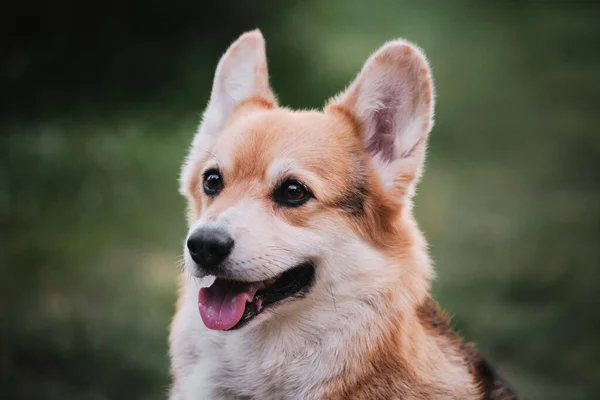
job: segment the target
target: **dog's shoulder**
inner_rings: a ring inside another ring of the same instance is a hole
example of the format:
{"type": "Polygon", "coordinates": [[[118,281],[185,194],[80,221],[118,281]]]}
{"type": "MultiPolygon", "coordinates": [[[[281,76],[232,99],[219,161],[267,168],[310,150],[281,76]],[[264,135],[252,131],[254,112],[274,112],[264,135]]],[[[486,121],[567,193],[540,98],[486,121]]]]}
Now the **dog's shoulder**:
{"type": "Polygon", "coordinates": [[[475,378],[481,388],[482,396],[482,400],[518,400],[517,394],[509,384],[498,372],[480,353],[473,344],[468,343],[464,343],[462,347],[462,353],[470,369],[471,373],[475,378]]]}
{"type": "Polygon", "coordinates": [[[418,308],[418,314],[422,324],[447,347],[447,351],[454,351],[463,359],[466,366],[474,381],[479,386],[481,393],[481,400],[518,400],[516,392],[491,364],[484,358],[474,344],[467,342],[452,329],[450,322],[447,316],[433,299],[429,299],[418,308]]]}

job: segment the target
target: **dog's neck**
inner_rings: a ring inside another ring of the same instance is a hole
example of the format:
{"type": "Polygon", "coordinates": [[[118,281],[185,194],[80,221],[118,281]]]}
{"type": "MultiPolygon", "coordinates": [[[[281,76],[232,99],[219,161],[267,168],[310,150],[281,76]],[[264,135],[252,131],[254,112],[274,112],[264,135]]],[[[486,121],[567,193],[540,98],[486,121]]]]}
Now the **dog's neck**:
{"type": "MultiPolygon", "coordinates": [[[[462,369],[452,368],[452,354],[447,354],[439,347],[437,333],[430,330],[429,319],[441,320],[437,309],[426,296],[418,307],[407,309],[383,307],[379,304],[371,304],[367,301],[343,302],[337,305],[337,311],[312,309],[313,319],[292,319],[283,317],[275,318],[246,331],[235,332],[222,342],[214,343],[220,348],[231,348],[235,358],[226,360],[224,364],[230,366],[224,374],[233,378],[221,384],[224,388],[244,382],[238,389],[253,398],[316,398],[337,399],[354,398],[351,394],[366,390],[362,385],[371,385],[379,380],[382,386],[393,381],[395,386],[387,389],[398,394],[398,382],[412,388],[425,384],[431,386],[440,385],[440,393],[456,393],[457,387],[467,400],[472,392],[471,378],[462,369]],[[245,359],[243,368],[235,367],[235,361],[245,359]],[[248,373],[242,371],[261,371],[248,373]]],[[[418,394],[406,392],[406,399],[418,398],[418,394]]],[[[370,398],[367,392],[364,396],[355,398],[370,398]]]]}
{"type": "MultiPolygon", "coordinates": [[[[280,399],[319,398],[333,400],[351,398],[385,398],[365,391],[362,397],[353,397],[352,393],[373,387],[373,381],[381,381],[380,388],[393,383],[395,387],[389,387],[390,393],[399,393],[399,383],[410,389],[424,385],[440,388],[440,400],[448,393],[462,393],[464,399],[472,398],[472,381],[463,368],[456,368],[453,360],[457,358],[453,347],[445,346],[445,337],[431,327],[445,321],[430,299],[427,281],[409,296],[396,284],[388,285],[388,289],[375,291],[371,296],[352,298],[339,298],[334,302],[311,302],[309,298],[289,305],[299,309],[281,311],[256,325],[232,332],[218,332],[205,330],[197,313],[196,301],[197,284],[188,280],[186,287],[186,313],[194,322],[193,336],[187,339],[197,343],[192,346],[199,355],[211,365],[210,384],[217,391],[224,391],[225,398],[236,398],[232,393],[243,394],[242,398],[280,399]],[[369,387],[362,385],[369,381],[369,387]]],[[[419,398],[418,393],[406,392],[404,399],[419,398]]]]}

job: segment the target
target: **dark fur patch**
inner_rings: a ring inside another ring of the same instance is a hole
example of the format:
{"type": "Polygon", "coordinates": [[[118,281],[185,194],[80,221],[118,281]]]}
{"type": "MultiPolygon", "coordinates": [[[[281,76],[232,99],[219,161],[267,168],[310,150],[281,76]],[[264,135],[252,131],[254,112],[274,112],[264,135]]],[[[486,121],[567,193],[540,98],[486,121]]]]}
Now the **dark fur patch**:
{"type": "Polygon", "coordinates": [[[425,328],[434,331],[439,336],[447,339],[449,346],[456,347],[457,353],[461,355],[464,360],[467,367],[475,382],[479,385],[482,397],[481,400],[518,400],[517,394],[508,383],[481,355],[477,349],[473,344],[464,342],[462,338],[452,330],[448,319],[441,309],[432,299],[428,299],[419,307],[418,312],[419,317],[425,328]]]}
{"type": "Polygon", "coordinates": [[[474,376],[478,378],[478,382],[480,386],[482,394],[482,400],[517,400],[518,398],[514,390],[502,376],[500,376],[493,366],[483,358],[473,345],[465,345],[463,351],[463,355],[472,367],[474,376]]]}
{"type": "Polygon", "coordinates": [[[367,186],[368,182],[366,169],[358,156],[354,173],[354,178],[336,205],[345,212],[355,217],[359,217],[365,215],[365,205],[368,194],[368,190],[367,186]]]}
{"type": "Polygon", "coordinates": [[[336,205],[345,212],[355,217],[359,217],[365,214],[365,203],[368,192],[366,186],[358,186],[349,190],[340,200],[336,205]]]}

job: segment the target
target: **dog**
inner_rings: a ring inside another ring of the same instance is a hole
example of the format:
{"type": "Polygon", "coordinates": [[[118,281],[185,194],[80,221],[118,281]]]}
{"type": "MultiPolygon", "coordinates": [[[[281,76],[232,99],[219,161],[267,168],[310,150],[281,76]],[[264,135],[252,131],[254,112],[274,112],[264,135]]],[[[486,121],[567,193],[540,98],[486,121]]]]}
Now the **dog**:
{"type": "Polygon", "coordinates": [[[433,126],[434,90],[429,63],[421,50],[405,40],[389,41],[373,54],[346,90],[329,100],[322,111],[295,111],[279,106],[269,83],[264,39],[259,30],[245,33],[231,45],[218,63],[208,104],[181,173],[180,189],[188,203],[189,232],[184,247],[184,264],[177,312],[171,325],[170,342],[172,384],[170,400],[180,400],[411,399],[517,399],[516,394],[471,345],[455,334],[429,292],[433,271],[426,242],[413,217],[412,202],[416,185],[422,174],[428,136],[433,126]]]}

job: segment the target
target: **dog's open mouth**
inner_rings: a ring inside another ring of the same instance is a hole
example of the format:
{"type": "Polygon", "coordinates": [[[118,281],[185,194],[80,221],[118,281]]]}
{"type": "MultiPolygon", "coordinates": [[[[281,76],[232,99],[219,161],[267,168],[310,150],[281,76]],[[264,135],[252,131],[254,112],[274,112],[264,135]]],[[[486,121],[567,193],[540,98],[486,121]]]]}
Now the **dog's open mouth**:
{"type": "Polygon", "coordinates": [[[199,310],[203,321],[207,328],[214,330],[234,330],[242,327],[268,307],[293,296],[300,296],[306,293],[313,281],[315,270],[313,263],[306,262],[284,272],[278,276],[264,281],[256,282],[244,282],[225,279],[217,277],[210,287],[200,289],[198,297],[199,310]]]}

